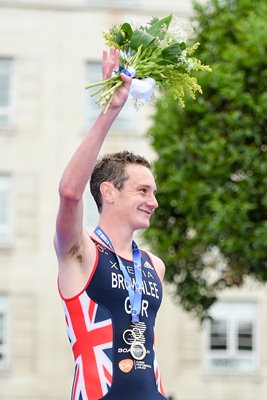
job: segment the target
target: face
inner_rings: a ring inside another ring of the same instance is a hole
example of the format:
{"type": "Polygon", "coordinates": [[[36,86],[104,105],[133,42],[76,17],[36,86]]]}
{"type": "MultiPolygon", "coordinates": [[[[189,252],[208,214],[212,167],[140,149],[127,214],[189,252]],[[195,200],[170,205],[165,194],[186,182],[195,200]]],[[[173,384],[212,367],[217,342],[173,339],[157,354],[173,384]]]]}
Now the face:
{"type": "Polygon", "coordinates": [[[120,190],[116,189],[115,206],[120,218],[124,223],[128,222],[129,225],[133,230],[138,229],[144,229],[148,227],[150,218],[153,212],[158,206],[155,196],[156,190],[156,184],[152,172],[147,167],[136,164],[129,164],[126,168],[126,172],[129,178],[124,183],[124,187],[120,190]]]}

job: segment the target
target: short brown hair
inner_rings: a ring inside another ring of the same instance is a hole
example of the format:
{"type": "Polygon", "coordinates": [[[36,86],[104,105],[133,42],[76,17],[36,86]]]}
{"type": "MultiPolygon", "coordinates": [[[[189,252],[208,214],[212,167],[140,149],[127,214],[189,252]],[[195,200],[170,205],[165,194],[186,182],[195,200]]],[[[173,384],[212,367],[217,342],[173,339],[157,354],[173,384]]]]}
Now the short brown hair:
{"type": "Polygon", "coordinates": [[[124,183],[128,178],[125,170],[127,165],[131,164],[135,164],[142,165],[151,170],[151,165],[144,157],[140,156],[128,151],[123,151],[121,152],[107,154],[97,161],[90,180],[90,190],[93,197],[95,201],[99,212],[103,211],[102,210],[102,197],[100,191],[100,186],[102,182],[111,182],[117,190],[122,190],[124,183]]]}

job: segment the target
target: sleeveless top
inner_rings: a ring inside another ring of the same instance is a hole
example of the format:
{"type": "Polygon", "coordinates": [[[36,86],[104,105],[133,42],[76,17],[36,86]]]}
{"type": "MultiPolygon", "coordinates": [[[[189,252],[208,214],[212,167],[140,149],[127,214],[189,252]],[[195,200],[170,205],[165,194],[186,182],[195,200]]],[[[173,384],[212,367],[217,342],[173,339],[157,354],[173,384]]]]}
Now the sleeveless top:
{"type": "MultiPolygon", "coordinates": [[[[147,253],[140,249],[143,275],[142,304],[139,324],[141,335],[140,339],[146,348],[146,354],[143,360],[134,360],[130,352],[130,345],[123,340],[123,333],[128,330],[126,336],[129,343],[132,329],[130,302],[123,275],[119,268],[117,258],[113,251],[93,239],[97,249],[97,257],[93,271],[84,290],[74,297],[66,299],[61,295],[65,316],[68,337],[72,348],[75,361],[75,369],[71,396],[71,400],[159,400],[166,399],[161,383],[160,375],[154,349],[154,324],[156,315],[162,299],[162,284],[147,253]]],[[[132,261],[121,258],[130,276],[134,283],[134,269],[132,261]]]]}

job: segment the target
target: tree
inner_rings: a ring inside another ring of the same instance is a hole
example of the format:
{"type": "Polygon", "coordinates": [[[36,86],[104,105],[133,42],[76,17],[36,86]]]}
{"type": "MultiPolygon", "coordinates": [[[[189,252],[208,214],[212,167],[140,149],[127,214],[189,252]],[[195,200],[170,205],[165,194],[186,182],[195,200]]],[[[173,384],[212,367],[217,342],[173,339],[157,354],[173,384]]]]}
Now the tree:
{"type": "Polygon", "coordinates": [[[175,284],[177,294],[183,307],[203,318],[208,315],[208,309],[215,300],[219,289],[242,285],[246,277],[250,276],[261,282],[267,281],[267,55],[267,0],[235,0],[211,0],[203,5],[195,4],[195,16],[193,22],[196,27],[194,40],[201,43],[197,55],[203,63],[211,66],[212,72],[203,72],[198,79],[204,93],[194,101],[187,98],[185,108],[180,108],[168,93],[158,100],[152,126],[148,133],[157,156],[155,171],[158,187],[157,197],[160,207],[152,218],[151,225],[145,236],[155,250],[166,262],[166,280],[175,284]]]}

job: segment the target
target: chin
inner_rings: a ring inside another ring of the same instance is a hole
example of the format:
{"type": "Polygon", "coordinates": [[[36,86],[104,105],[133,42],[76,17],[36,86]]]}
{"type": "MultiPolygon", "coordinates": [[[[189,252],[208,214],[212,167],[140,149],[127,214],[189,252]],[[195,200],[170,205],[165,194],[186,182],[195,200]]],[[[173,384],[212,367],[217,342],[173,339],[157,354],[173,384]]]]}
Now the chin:
{"type": "Polygon", "coordinates": [[[137,220],[137,217],[134,224],[134,230],[145,229],[147,229],[150,225],[150,216],[146,216],[144,219],[144,215],[141,219],[140,216],[137,220]]]}
{"type": "Polygon", "coordinates": [[[150,221],[145,221],[147,222],[143,221],[144,222],[140,223],[137,229],[147,229],[150,225],[150,221]]]}

